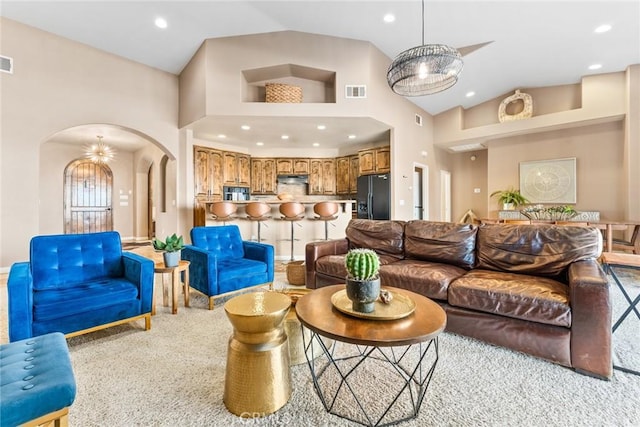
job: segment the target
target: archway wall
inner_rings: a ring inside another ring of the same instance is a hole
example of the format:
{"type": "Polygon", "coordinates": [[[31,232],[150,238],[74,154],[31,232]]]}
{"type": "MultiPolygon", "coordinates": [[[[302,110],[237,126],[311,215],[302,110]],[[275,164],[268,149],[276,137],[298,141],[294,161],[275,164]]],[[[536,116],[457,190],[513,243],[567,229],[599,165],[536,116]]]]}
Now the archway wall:
{"type": "MultiPolygon", "coordinates": [[[[160,144],[171,158],[175,158],[178,146],[178,80],[175,76],[33,28],[4,18],[0,18],[0,38],[2,42],[2,53],[14,59],[15,74],[0,73],[0,90],[2,97],[0,146],[0,213],[0,269],[5,270],[14,262],[28,259],[30,238],[62,227],[40,216],[48,215],[48,199],[44,201],[40,165],[52,159],[39,157],[49,150],[41,150],[41,145],[57,132],[79,125],[91,123],[114,124],[137,131],[160,144]]],[[[58,176],[56,171],[44,171],[48,178],[61,182],[63,166],[58,176]]],[[[131,165],[130,176],[134,173],[131,165]]]]}

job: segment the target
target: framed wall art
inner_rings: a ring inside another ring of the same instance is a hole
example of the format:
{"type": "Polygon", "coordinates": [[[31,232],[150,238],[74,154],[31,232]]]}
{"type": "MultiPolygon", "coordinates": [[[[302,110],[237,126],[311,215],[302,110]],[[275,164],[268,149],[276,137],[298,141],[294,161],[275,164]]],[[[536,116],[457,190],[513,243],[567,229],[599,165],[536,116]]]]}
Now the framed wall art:
{"type": "Polygon", "coordinates": [[[566,158],[560,159],[520,162],[519,166],[520,182],[520,188],[521,194],[527,198],[530,203],[576,203],[577,199],[576,180],[576,158],[566,158]]]}

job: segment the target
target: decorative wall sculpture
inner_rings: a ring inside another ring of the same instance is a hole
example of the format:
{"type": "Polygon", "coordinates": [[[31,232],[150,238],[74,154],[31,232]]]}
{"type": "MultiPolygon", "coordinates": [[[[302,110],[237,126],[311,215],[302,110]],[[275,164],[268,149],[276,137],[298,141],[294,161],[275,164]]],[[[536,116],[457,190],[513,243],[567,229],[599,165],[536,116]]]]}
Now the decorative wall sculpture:
{"type": "Polygon", "coordinates": [[[531,94],[521,93],[520,90],[516,90],[514,95],[509,96],[502,101],[499,107],[498,116],[500,122],[519,120],[532,117],[533,105],[531,94]],[[522,111],[516,114],[507,114],[507,105],[514,103],[519,102],[522,101],[524,105],[522,111]]]}

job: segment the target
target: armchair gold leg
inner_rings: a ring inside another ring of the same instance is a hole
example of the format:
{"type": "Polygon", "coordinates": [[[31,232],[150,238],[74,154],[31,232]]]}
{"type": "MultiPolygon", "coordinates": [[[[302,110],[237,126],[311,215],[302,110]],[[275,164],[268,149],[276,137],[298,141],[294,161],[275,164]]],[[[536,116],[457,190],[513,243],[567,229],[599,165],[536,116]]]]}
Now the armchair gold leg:
{"type": "Polygon", "coordinates": [[[214,299],[215,298],[211,297],[209,299],[209,310],[213,310],[214,308],[214,299]]]}
{"type": "Polygon", "coordinates": [[[150,330],[151,326],[151,314],[148,314],[144,317],[145,321],[145,330],[150,330]]]}

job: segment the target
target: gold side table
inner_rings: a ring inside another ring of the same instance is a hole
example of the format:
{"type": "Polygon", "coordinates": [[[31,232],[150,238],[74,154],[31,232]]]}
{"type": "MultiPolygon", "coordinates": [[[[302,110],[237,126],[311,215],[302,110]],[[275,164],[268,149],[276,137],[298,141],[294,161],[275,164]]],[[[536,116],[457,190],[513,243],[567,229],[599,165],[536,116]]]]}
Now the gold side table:
{"type": "Polygon", "coordinates": [[[254,292],[240,295],[229,300],[223,307],[234,329],[228,345],[227,359],[223,402],[230,412],[241,417],[251,417],[264,416],[275,412],[287,403],[291,394],[291,383],[289,365],[289,353],[288,340],[283,325],[284,318],[288,314],[292,300],[286,295],[275,292],[254,292]]]}

